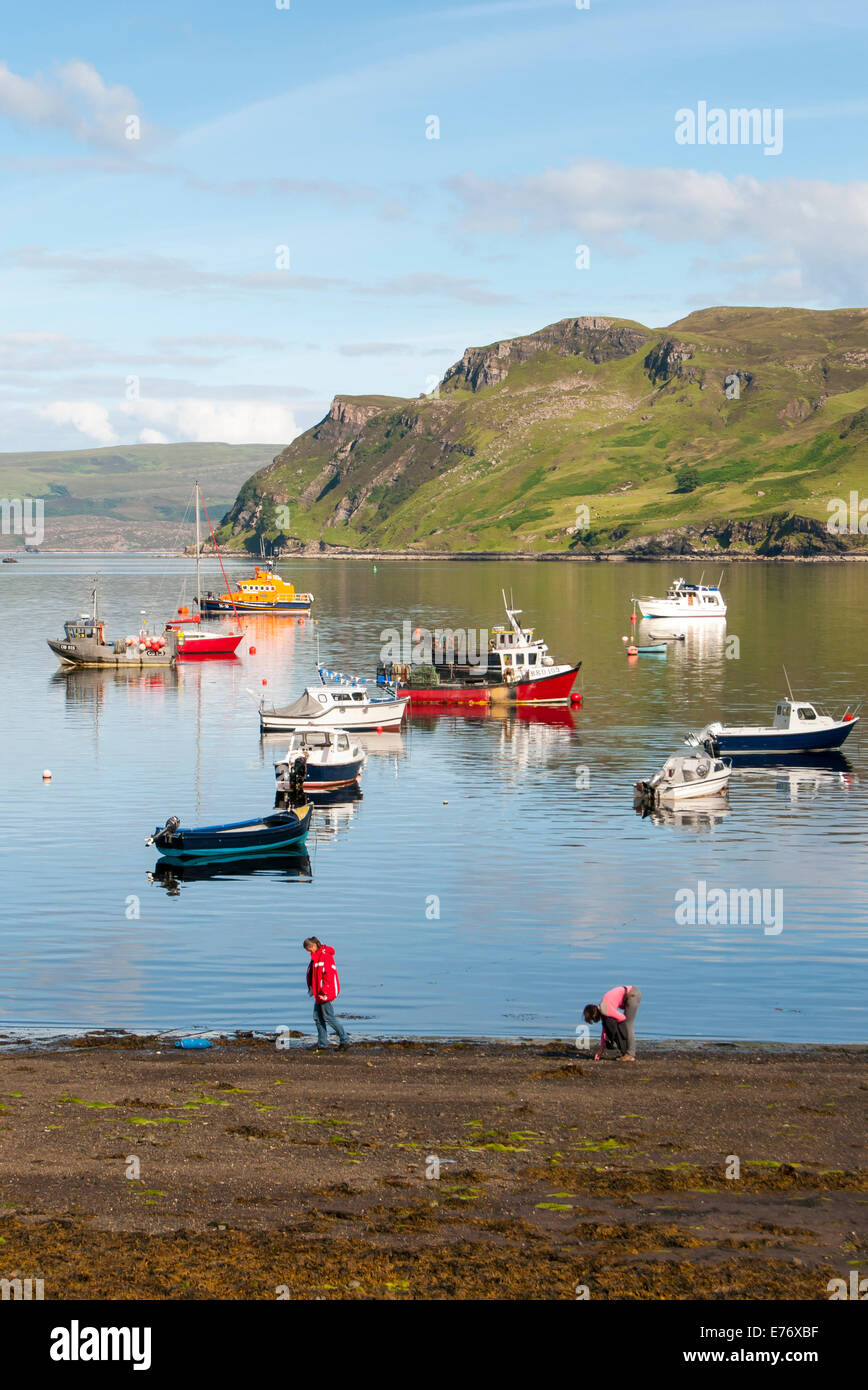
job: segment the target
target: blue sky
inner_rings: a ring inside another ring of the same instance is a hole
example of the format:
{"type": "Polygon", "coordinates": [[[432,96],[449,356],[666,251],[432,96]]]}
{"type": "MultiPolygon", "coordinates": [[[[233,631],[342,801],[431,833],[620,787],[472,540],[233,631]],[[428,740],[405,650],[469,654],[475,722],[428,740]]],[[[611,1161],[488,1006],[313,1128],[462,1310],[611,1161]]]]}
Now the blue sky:
{"type": "Polygon", "coordinates": [[[868,303],[868,99],[863,92],[868,13],[856,0],[654,5],[640,0],[499,0],[469,4],[336,0],[237,0],[72,6],[50,0],[36,7],[5,6],[0,59],[0,164],[4,185],[0,243],[0,449],[44,449],[193,439],[283,443],[321,417],[334,393],[414,395],[428,390],[466,347],[533,330],[562,317],[615,314],[659,327],[707,304],[795,304],[825,309],[868,303]],[[678,144],[675,112],[710,107],[782,111],[782,151],[767,156],[761,144],[678,144]],[[588,268],[575,266],[578,245],[588,246],[588,268]]]}

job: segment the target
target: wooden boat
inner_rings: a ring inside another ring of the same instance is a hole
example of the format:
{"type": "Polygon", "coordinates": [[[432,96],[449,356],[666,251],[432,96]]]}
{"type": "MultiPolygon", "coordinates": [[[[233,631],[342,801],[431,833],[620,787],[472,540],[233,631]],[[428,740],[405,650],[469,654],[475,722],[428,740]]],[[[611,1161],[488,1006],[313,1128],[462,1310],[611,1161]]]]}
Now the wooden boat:
{"type": "Polygon", "coordinates": [[[152,632],[144,625],[137,635],[114,640],[106,639],[104,624],[98,613],[97,586],[95,582],[92,592],[92,613],[64,623],[64,639],[55,640],[47,639],[49,647],[58,655],[65,666],[122,669],[163,667],[174,666],[177,653],[177,639],[173,631],[162,634],[152,632]]]}
{"type": "Polygon", "coordinates": [[[171,817],[146,840],[146,845],[157,847],[166,859],[234,859],[251,854],[255,855],[302,846],[310,827],[312,808],[311,803],[305,803],[294,809],[280,810],[259,819],[195,828],[182,827],[177,817],[171,817]]]}
{"type": "Polygon", "coordinates": [[[263,568],[257,565],[251,578],[240,581],[237,588],[216,596],[210,592],[200,601],[201,612],[236,612],[263,613],[279,615],[308,615],[315,596],[311,593],[298,593],[293,584],[285,581],[269,567],[263,568]]]}
{"type": "MultiPolygon", "coordinates": [[[[202,625],[201,612],[202,603],[200,567],[201,551],[200,528],[200,489],[197,481],[195,488],[196,549],[196,603],[200,611],[192,616],[184,605],[178,608],[178,616],[166,623],[166,631],[173,630],[177,640],[177,658],[178,662],[218,657],[233,657],[243,637],[243,631],[225,632],[214,626],[202,625]]],[[[219,560],[220,554],[214,538],[214,544],[219,560]]]]}
{"type": "Polygon", "coordinates": [[[281,707],[259,703],[261,733],[293,732],[321,729],[341,729],[355,732],[396,729],[402,724],[409,701],[406,694],[393,694],[382,697],[372,696],[365,681],[340,673],[328,672],[319,666],[322,687],[308,687],[293,704],[281,707]]]}
{"type": "Polygon", "coordinates": [[[292,791],[292,765],[299,765],[299,784],[306,794],[321,793],[357,784],[366,761],[366,752],[359,743],[352,742],[348,733],[341,729],[316,729],[293,732],[284,760],[274,764],[278,793],[284,793],[292,791]]]}
{"type": "Polygon", "coordinates": [[[778,702],[772,724],[768,726],[726,725],[716,721],[708,724],[699,733],[688,735],[687,742],[693,746],[701,746],[713,756],[721,754],[775,755],[839,750],[860,721],[858,711],[862,705],[846,708],[839,718],[821,713],[814,704],[789,698],[778,702]]]}
{"type": "Polygon", "coordinates": [[[666,762],[661,770],[649,779],[637,781],[634,787],[634,805],[672,804],[709,796],[716,796],[725,792],[731,772],[731,762],[727,759],[716,758],[704,753],[685,755],[672,755],[666,762]]]}

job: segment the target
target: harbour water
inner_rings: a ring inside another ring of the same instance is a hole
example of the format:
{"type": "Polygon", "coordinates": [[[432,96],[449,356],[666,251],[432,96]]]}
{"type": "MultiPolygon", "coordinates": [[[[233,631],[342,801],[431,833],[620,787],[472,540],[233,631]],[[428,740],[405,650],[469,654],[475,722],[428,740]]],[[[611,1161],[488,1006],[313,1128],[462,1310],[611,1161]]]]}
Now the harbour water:
{"type": "MultiPolygon", "coordinates": [[[[112,1027],[138,1029],[312,1028],[301,940],[313,932],[335,947],[343,985],[341,1009],[354,1034],[574,1038],[583,1005],[619,982],[643,988],[639,1036],[835,1043],[865,1041],[868,733],[860,724],[840,759],[736,770],[726,806],[643,818],[632,809],[632,783],[656,770],[687,732],[715,718],[767,723],[784,688],[783,665],[797,694],[838,707],[867,691],[868,566],[730,564],[722,579],[730,610],[725,624],[696,625],[666,657],[626,661],[632,595],[662,592],[676,574],[698,580],[699,565],[316,561],[280,565],[283,575],[316,595],[314,620],[247,618],[239,658],[147,672],[61,672],[45,641],[88,605],[91,575],[101,573],[101,605],[112,637],[137,630],[142,611],[161,626],[190,582],[190,561],[39,555],[2,570],[3,793],[0,816],[0,1034],[112,1027]],[[487,628],[502,620],[502,586],[558,657],[583,659],[581,710],[416,713],[400,735],[371,735],[361,798],[317,813],[306,860],[195,877],[160,876],[144,839],[171,814],[198,825],[255,816],[273,806],[273,762],[284,756],[286,737],[260,740],[255,703],[263,692],[283,704],[316,679],[316,635],[326,665],[372,677],[385,630],[402,627],[487,628]],[[701,896],[719,890],[765,890],[768,920],[702,922],[701,896]],[[697,904],[696,921],[683,921],[690,892],[697,904]]],[[[208,563],[207,587],[223,589],[218,568],[208,563]]]]}

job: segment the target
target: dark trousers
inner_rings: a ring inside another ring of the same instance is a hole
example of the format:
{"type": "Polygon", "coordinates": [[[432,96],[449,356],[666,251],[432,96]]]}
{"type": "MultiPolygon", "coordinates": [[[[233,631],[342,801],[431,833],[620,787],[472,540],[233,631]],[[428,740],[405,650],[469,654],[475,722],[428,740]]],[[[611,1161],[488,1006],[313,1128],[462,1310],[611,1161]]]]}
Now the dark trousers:
{"type": "Polygon", "coordinates": [[[602,1015],[602,1026],[605,1037],[606,1050],[617,1048],[622,1055],[627,1053],[628,1045],[626,1023],[611,1016],[602,1015]]]}

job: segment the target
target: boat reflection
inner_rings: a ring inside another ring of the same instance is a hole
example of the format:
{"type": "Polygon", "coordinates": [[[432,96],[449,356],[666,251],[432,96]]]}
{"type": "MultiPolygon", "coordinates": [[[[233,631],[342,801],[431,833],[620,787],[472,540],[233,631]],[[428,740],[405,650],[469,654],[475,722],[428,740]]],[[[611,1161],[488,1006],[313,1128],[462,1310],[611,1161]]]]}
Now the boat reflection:
{"type": "Polygon", "coordinates": [[[358,812],[364,795],[358,785],[353,787],[338,789],[331,793],[313,798],[315,806],[314,832],[317,840],[334,840],[342,830],[348,827],[358,812]]]}
{"type": "Polygon", "coordinates": [[[257,875],[270,877],[276,881],[290,881],[311,882],[313,877],[311,862],[307,853],[297,854],[274,853],[255,857],[249,856],[235,860],[192,859],[183,863],[161,858],[148,874],[149,881],[163,887],[170,896],[179,896],[182,884],[206,880],[235,881],[257,875]]]}
{"type": "Polygon", "coordinates": [[[106,692],[110,687],[123,687],[145,692],[175,688],[178,682],[178,670],[173,667],[149,669],[135,668],[105,669],[68,667],[57,670],[49,677],[51,685],[65,685],[67,701],[72,705],[99,707],[104,703],[106,692]]]}
{"type": "Polygon", "coordinates": [[[636,814],[643,819],[649,819],[656,825],[689,829],[696,831],[705,831],[721,823],[732,810],[726,795],[703,797],[701,805],[696,803],[682,806],[636,806],[636,814]]]}
{"type": "Polygon", "coordinates": [[[767,757],[743,755],[732,757],[734,775],[749,782],[773,785],[776,794],[790,801],[811,799],[824,791],[851,791],[857,780],[852,764],[843,753],[831,752],[824,755],[795,755],[782,761],[767,757]]]}
{"type": "Polygon", "coordinates": [[[705,658],[724,655],[727,636],[727,618],[696,618],[679,617],[671,618],[640,619],[637,629],[637,639],[639,644],[659,642],[671,638],[678,639],[667,642],[669,660],[685,656],[705,658]]]}

